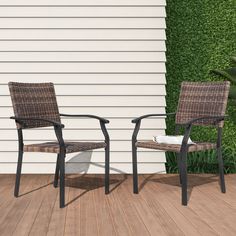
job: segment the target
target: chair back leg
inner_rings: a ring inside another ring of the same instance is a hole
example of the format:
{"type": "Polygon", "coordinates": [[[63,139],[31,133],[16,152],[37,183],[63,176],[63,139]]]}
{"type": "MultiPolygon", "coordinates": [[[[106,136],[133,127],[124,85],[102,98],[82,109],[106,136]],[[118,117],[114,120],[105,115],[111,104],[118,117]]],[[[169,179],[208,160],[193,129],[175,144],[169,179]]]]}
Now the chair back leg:
{"type": "Polygon", "coordinates": [[[181,165],[180,154],[179,153],[175,154],[177,155],[177,159],[179,174],[179,179],[181,185],[182,183],[181,170],[181,165]]]}
{"type": "Polygon", "coordinates": [[[60,153],[59,160],[59,164],[60,180],[60,208],[63,208],[65,205],[65,155],[64,153],[60,153]]]}
{"type": "Polygon", "coordinates": [[[109,143],[107,143],[107,145],[105,149],[105,194],[108,194],[109,192],[109,175],[110,169],[109,171],[110,167],[109,168],[110,164],[110,150],[109,143]]]}

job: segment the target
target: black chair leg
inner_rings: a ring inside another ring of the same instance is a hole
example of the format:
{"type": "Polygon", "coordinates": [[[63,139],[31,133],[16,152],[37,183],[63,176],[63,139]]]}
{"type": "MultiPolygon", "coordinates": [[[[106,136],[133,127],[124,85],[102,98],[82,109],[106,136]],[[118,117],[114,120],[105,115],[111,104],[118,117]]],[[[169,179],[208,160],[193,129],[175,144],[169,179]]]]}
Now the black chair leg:
{"type": "Polygon", "coordinates": [[[177,159],[179,174],[179,179],[181,185],[182,183],[181,170],[181,158],[180,160],[181,157],[179,153],[175,154],[177,155],[177,159]]]}
{"type": "Polygon", "coordinates": [[[187,196],[187,159],[186,161],[187,157],[187,153],[186,152],[179,155],[181,155],[181,172],[182,188],[182,205],[187,206],[187,201],[188,203],[187,196]]]}
{"type": "Polygon", "coordinates": [[[132,146],[132,155],[133,171],[133,193],[138,194],[138,180],[137,165],[137,149],[134,143],[132,146]]]}
{"type": "Polygon", "coordinates": [[[60,154],[59,159],[59,164],[60,180],[60,208],[63,208],[65,205],[65,154],[60,154]]]}
{"type": "Polygon", "coordinates": [[[60,155],[58,154],[57,156],[56,169],[55,169],[54,182],[53,184],[55,188],[58,186],[59,171],[59,159],[60,155]]]}
{"type": "Polygon", "coordinates": [[[226,193],[225,181],[224,176],[224,166],[222,156],[221,147],[217,148],[217,155],[218,159],[219,171],[220,181],[221,191],[222,193],[226,193]]]}
{"type": "Polygon", "coordinates": [[[18,197],[19,195],[20,180],[21,176],[22,163],[23,155],[23,151],[19,151],[18,156],[17,170],[16,175],[15,185],[14,194],[15,197],[18,197]]]}
{"type": "Polygon", "coordinates": [[[109,154],[110,156],[109,143],[105,149],[105,194],[108,194],[109,192],[109,168],[110,162],[110,158],[109,154]]]}

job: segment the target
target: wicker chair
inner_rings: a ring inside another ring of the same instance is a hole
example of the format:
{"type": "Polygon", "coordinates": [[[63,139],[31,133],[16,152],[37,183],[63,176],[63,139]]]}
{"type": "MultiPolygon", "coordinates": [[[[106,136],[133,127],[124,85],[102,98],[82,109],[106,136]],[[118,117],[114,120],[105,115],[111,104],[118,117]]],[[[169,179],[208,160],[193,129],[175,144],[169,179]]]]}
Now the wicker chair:
{"type": "Polygon", "coordinates": [[[222,131],[227,103],[230,84],[228,81],[223,82],[183,82],[181,88],[178,106],[176,113],[162,114],[150,114],[142,116],[131,121],[136,124],[135,127],[132,138],[133,173],[133,189],[134,193],[138,193],[137,164],[137,148],[144,148],[153,149],[176,152],[178,157],[178,164],[180,176],[180,182],[182,186],[182,205],[187,205],[187,167],[186,160],[188,152],[200,151],[212,149],[217,149],[217,153],[219,166],[221,189],[222,193],[225,193],[225,188],[223,164],[221,149],[221,143],[222,131]],[[159,117],[174,116],[175,114],[176,134],[177,134],[181,126],[185,128],[184,138],[181,145],[164,144],[151,141],[137,141],[137,137],[140,127],[142,119],[154,116],[159,117]],[[191,129],[194,125],[201,126],[212,126],[218,129],[217,141],[216,143],[204,142],[197,142],[193,145],[187,144],[190,135],[191,129]]]}
{"type": "Polygon", "coordinates": [[[18,160],[14,194],[17,198],[19,194],[20,179],[23,155],[23,152],[36,152],[57,153],[57,161],[54,182],[54,187],[57,187],[59,174],[60,176],[60,206],[61,208],[65,206],[65,161],[65,157],[67,153],[79,152],[101,148],[105,148],[105,193],[109,194],[109,136],[105,126],[109,121],[100,117],[92,115],[74,115],[60,114],[58,108],[53,83],[23,83],[9,82],[9,87],[15,116],[10,118],[15,120],[17,128],[19,145],[18,160]],[[84,117],[97,119],[100,123],[101,129],[105,137],[105,142],[65,142],[62,133],[64,126],[61,122],[60,116],[71,117],[84,117]],[[25,129],[46,127],[53,126],[57,140],[56,142],[49,142],[37,144],[24,145],[23,140],[23,134],[22,130],[25,129]]]}

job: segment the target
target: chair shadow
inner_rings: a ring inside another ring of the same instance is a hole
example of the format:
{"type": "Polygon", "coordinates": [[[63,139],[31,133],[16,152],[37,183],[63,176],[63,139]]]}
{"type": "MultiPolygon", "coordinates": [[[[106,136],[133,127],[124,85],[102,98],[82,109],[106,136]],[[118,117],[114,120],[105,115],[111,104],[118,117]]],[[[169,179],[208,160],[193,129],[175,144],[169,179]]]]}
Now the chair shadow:
{"type": "MultiPolygon", "coordinates": [[[[188,201],[189,201],[194,187],[195,187],[211,183],[216,182],[218,182],[220,186],[219,179],[220,178],[216,175],[211,175],[203,176],[205,175],[188,174],[188,201]]],[[[141,191],[148,182],[152,182],[157,183],[164,184],[168,185],[181,187],[179,176],[178,174],[176,175],[169,175],[171,176],[165,175],[165,177],[160,177],[161,175],[158,176],[158,178],[155,178],[156,174],[152,174],[145,178],[143,182],[140,184],[139,191],[141,191]]]]}
{"type": "MultiPolygon", "coordinates": [[[[80,176],[71,176],[73,177],[68,176],[66,179],[66,181],[65,186],[67,187],[76,188],[84,190],[84,191],[73,199],[66,203],[66,207],[67,206],[74,202],[78,199],[84,195],[88,192],[96,189],[101,188],[105,186],[104,182],[104,178],[103,176],[99,177],[89,176],[85,174],[84,174],[80,176]]],[[[122,179],[118,178],[114,178],[110,179],[110,185],[116,184],[114,185],[112,189],[111,188],[109,193],[111,193],[112,192],[122,184],[127,178],[126,174],[122,179]]]]}

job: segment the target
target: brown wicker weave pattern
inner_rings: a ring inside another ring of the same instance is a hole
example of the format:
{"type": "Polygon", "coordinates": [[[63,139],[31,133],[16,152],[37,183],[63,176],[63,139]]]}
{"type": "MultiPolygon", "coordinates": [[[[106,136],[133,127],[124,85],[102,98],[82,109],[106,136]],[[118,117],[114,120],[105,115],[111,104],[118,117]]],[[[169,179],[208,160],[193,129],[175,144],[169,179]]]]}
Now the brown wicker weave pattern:
{"type": "MultiPolygon", "coordinates": [[[[85,151],[102,148],[105,148],[106,146],[107,145],[103,142],[65,142],[66,148],[66,153],[80,152],[85,151]]],[[[24,152],[41,152],[54,153],[58,153],[60,152],[60,148],[57,142],[45,142],[47,143],[32,144],[28,145],[24,145],[24,152]]]]}
{"type": "MultiPolygon", "coordinates": [[[[225,112],[227,104],[229,90],[230,86],[230,82],[226,81],[222,82],[183,82],[181,88],[181,89],[176,117],[176,124],[183,124],[193,119],[205,116],[220,116],[225,115],[225,112]]],[[[199,121],[193,124],[198,125],[214,125],[214,120],[205,120],[203,121],[199,121]]],[[[218,126],[223,127],[223,121],[218,124],[218,126]]]]}
{"type": "MultiPolygon", "coordinates": [[[[37,118],[42,118],[52,120],[56,122],[60,122],[60,117],[58,109],[54,87],[52,83],[25,83],[9,82],[9,88],[13,105],[15,116],[20,117],[28,118],[32,117],[37,118]]],[[[24,121],[24,126],[21,128],[32,128],[52,126],[50,123],[41,121],[24,121]]],[[[17,125],[18,127],[22,127],[18,124],[17,125]]]]}
{"type": "MultiPolygon", "coordinates": [[[[168,151],[176,152],[180,152],[181,145],[171,144],[157,143],[153,141],[140,141],[136,143],[136,147],[144,148],[161,150],[168,151]]],[[[189,145],[188,152],[201,151],[213,149],[217,148],[215,143],[203,142],[195,142],[197,143],[193,145],[189,145]]]]}

